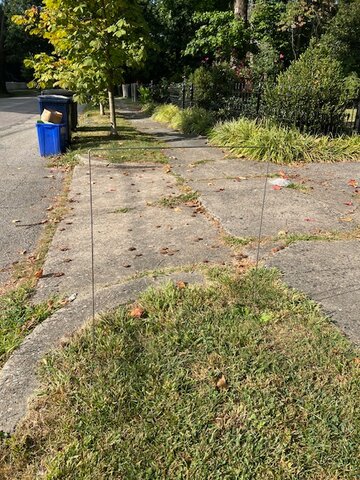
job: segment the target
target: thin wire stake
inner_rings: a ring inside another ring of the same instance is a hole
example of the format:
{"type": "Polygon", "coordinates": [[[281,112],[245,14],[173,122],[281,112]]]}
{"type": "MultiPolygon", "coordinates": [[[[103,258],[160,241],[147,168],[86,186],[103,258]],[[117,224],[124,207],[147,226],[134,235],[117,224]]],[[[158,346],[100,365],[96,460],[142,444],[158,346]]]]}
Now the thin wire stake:
{"type": "Polygon", "coordinates": [[[268,179],[270,163],[268,159],[267,164],[266,173],[264,186],[262,204],[260,217],[260,221],[258,239],[257,251],[256,260],[256,271],[258,268],[260,253],[260,247],[262,232],[264,213],[265,208],[266,194],[268,179]]]}
{"type": "Polygon", "coordinates": [[[88,152],[89,179],[89,189],[90,211],[90,227],[91,249],[91,272],[92,294],[92,339],[93,347],[95,350],[95,280],[94,257],[94,233],[93,210],[93,201],[92,178],[91,153],[91,148],[88,152]]]}
{"type": "Polygon", "coordinates": [[[258,270],[260,255],[260,249],[262,232],[264,215],[265,208],[266,194],[268,179],[270,163],[268,159],[267,164],[266,173],[263,192],[263,196],[260,216],[260,220],[259,229],[257,249],[255,269],[255,277],[253,295],[254,308],[257,310],[256,300],[257,296],[257,291],[259,290],[260,286],[258,282],[258,270]]]}

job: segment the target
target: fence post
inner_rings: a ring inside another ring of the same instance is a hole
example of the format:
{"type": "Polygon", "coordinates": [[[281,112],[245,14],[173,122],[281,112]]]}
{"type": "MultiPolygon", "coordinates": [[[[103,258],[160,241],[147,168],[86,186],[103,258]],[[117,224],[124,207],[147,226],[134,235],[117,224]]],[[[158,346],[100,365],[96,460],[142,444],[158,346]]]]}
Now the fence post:
{"type": "Polygon", "coordinates": [[[186,91],[186,78],[187,77],[183,76],[182,89],[182,109],[185,109],[186,91]]]}
{"type": "Polygon", "coordinates": [[[262,91],[262,85],[260,82],[259,87],[257,97],[256,111],[256,115],[259,116],[260,107],[262,91]]]}
{"type": "Polygon", "coordinates": [[[356,115],[355,120],[355,129],[356,133],[360,134],[360,100],[358,100],[357,107],[356,115]]]}
{"type": "Polygon", "coordinates": [[[190,107],[194,106],[193,105],[194,93],[194,85],[195,84],[191,83],[190,88],[190,107]]]}

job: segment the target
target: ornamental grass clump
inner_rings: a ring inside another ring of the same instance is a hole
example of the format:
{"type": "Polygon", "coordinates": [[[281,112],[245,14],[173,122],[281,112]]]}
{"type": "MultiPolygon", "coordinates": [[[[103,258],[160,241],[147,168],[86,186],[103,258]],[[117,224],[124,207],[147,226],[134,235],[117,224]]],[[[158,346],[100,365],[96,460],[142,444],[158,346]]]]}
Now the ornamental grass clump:
{"type": "Polygon", "coordinates": [[[242,117],[241,119],[217,124],[211,131],[209,136],[213,144],[228,148],[234,155],[260,161],[270,161],[274,163],[313,162],[358,161],[360,157],[360,140],[358,136],[344,136],[335,138],[327,136],[316,136],[301,132],[297,129],[280,126],[268,121],[258,123],[242,117]]]}

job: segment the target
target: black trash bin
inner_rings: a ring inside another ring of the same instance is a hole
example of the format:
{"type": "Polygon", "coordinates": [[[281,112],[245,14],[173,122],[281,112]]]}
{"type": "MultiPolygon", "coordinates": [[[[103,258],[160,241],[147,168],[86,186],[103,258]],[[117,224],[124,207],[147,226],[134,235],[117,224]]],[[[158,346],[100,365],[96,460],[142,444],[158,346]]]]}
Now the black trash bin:
{"type": "Polygon", "coordinates": [[[78,123],[78,105],[76,101],[74,101],[73,97],[75,94],[75,92],[69,90],[63,89],[46,89],[41,92],[42,95],[58,95],[65,96],[71,98],[72,101],[70,105],[71,113],[71,130],[74,131],[76,130],[78,123]]]}
{"type": "Polygon", "coordinates": [[[68,97],[60,95],[42,95],[38,97],[39,101],[40,116],[44,109],[57,111],[61,112],[63,116],[62,121],[65,125],[66,129],[66,146],[70,145],[71,141],[71,104],[72,100],[68,97]]]}

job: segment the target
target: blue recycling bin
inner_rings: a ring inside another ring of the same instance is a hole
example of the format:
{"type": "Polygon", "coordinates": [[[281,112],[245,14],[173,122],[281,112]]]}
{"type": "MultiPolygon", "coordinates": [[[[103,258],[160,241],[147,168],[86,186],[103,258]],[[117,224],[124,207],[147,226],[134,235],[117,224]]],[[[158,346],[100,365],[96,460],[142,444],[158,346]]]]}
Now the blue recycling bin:
{"type": "Polygon", "coordinates": [[[72,100],[68,97],[60,95],[42,95],[38,97],[40,114],[41,115],[44,109],[57,111],[61,112],[63,116],[62,121],[65,125],[66,131],[66,146],[70,145],[71,141],[71,109],[70,105],[72,100]]]}
{"type": "Polygon", "coordinates": [[[53,155],[57,155],[62,153],[66,151],[67,144],[66,143],[66,126],[64,123],[60,124],[55,124],[38,122],[36,125],[37,130],[38,140],[40,155],[44,157],[53,155]]]}

